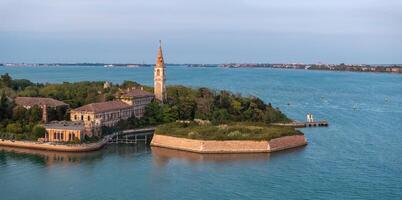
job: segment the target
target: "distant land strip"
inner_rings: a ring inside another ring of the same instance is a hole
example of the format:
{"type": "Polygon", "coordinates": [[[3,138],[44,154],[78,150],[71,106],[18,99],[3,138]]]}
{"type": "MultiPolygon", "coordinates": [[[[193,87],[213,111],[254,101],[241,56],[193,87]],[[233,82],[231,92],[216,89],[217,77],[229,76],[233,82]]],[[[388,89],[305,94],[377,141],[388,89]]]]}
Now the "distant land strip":
{"type": "MultiPolygon", "coordinates": [[[[337,64],[303,64],[295,63],[289,64],[257,63],[229,63],[225,64],[166,64],[172,66],[199,67],[211,67],[234,68],[271,68],[288,69],[311,70],[339,71],[360,72],[367,72],[390,73],[402,73],[402,64],[343,64],[345,63],[337,64]]],[[[47,67],[70,66],[93,66],[116,67],[126,67],[130,68],[141,67],[150,67],[154,65],[150,64],[144,64],[122,63],[0,63],[0,66],[13,67],[47,67]]]]}

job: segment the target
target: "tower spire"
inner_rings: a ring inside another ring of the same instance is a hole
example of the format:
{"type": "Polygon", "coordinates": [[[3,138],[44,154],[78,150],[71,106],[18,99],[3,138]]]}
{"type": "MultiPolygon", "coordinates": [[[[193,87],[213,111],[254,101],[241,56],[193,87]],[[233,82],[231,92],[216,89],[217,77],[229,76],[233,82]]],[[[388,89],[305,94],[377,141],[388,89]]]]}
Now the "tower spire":
{"type": "Polygon", "coordinates": [[[156,67],[164,67],[164,62],[162,50],[162,44],[160,39],[159,42],[159,46],[157,56],[156,67]]]}
{"type": "Polygon", "coordinates": [[[157,58],[156,63],[154,69],[154,94],[156,99],[163,103],[166,97],[166,93],[165,80],[166,80],[165,67],[162,50],[161,40],[159,40],[159,46],[157,54],[157,58]]]}

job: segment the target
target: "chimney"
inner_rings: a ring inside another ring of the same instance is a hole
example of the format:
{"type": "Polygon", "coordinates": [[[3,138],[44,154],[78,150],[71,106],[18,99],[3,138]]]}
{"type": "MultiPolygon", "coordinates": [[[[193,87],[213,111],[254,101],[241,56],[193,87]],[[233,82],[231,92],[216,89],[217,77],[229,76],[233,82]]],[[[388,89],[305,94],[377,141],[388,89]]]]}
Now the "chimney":
{"type": "Polygon", "coordinates": [[[45,124],[46,122],[47,124],[48,120],[47,105],[43,105],[42,108],[42,119],[45,124]]]}

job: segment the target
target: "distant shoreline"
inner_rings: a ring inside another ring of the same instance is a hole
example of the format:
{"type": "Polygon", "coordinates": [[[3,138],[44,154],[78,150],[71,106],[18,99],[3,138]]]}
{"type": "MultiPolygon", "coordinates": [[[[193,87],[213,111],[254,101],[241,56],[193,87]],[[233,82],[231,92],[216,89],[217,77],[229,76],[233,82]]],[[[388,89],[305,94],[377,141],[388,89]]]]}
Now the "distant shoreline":
{"type": "MultiPolygon", "coordinates": [[[[345,63],[337,64],[292,64],[280,63],[276,64],[270,63],[229,63],[227,64],[168,64],[166,65],[173,66],[191,67],[198,68],[263,68],[286,69],[311,70],[332,71],[359,72],[389,73],[402,74],[402,64],[343,64],[345,63]]],[[[11,67],[50,67],[73,66],[80,66],[114,68],[127,68],[150,67],[154,65],[150,64],[145,64],[123,63],[0,63],[0,66],[11,67]]]]}

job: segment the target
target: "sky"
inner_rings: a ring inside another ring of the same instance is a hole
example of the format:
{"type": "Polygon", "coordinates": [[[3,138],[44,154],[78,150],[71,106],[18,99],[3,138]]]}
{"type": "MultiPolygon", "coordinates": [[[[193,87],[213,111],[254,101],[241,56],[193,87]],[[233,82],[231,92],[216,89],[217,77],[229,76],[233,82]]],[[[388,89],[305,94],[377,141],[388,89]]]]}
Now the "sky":
{"type": "Polygon", "coordinates": [[[155,63],[158,40],[162,40],[165,58],[167,63],[329,63],[402,64],[402,0],[145,0],[0,0],[0,63],[12,62],[41,63],[67,62],[142,63],[155,63]]]}

